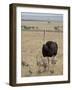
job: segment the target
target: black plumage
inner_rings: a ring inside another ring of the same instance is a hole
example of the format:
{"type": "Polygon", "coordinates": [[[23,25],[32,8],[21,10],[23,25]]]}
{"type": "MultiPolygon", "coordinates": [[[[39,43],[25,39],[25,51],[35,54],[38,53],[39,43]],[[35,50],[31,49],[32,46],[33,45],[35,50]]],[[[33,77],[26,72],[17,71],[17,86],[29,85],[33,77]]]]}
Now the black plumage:
{"type": "Polygon", "coordinates": [[[49,57],[56,56],[58,50],[58,46],[56,42],[52,41],[49,41],[44,44],[43,45],[42,49],[42,53],[44,57],[49,57]]]}

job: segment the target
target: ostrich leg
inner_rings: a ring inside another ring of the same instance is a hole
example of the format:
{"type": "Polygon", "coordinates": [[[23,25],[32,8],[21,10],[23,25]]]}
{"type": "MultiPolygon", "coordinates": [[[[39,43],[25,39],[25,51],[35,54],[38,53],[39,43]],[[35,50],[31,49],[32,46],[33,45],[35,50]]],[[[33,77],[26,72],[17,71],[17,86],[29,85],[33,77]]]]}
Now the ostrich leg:
{"type": "Polygon", "coordinates": [[[54,56],[52,56],[51,63],[52,64],[54,64],[54,56]]]}
{"type": "Polygon", "coordinates": [[[52,63],[51,68],[53,68],[49,71],[52,73],[54,73],[54,69],[56,62],[55,63],[55,58],[56,57],[52,56],[51,65],[52,63]]]}
{"type": "Polygon", "coordinates": [[[56,64],[55,56],[52,56],[51,64],[56,64]]]}
{"type": "Polygon", "coordinates": [[[48,72],[49,70],[49,57],[47,57],[48,63],[48,72]]]}

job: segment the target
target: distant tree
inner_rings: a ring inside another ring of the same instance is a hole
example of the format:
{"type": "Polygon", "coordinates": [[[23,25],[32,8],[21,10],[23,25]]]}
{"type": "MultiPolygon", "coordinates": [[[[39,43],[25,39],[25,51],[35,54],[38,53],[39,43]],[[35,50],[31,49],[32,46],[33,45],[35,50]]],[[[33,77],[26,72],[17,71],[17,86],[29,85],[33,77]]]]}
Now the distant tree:
{"type": "Polygon", "coordinates": [[[31,29],[31,27],[29,26],[24,26],[24,29],[31,29]]]}
{"type": "Polygon", "coordinates": [[[59,26],[55,26],[54,28],[55,30],[59,30],[59,26]]]}
{"type": "Polygon", "coordinates": [[[32,30],[33,29],[36,27],[32,26],[32,30]]]}
{"type": "Polygon", "coordinates": [[[47,22],[50,23],[50,21],[47,22]]]}
{"type": "Polygon", "coordinates": [[[38,29],[38,27],[35,28],[38,29]]]}
{"type": "Polygon", "coordinates": [[[27,26],[24,26],[24,29],[27,29],[27,26]]]}

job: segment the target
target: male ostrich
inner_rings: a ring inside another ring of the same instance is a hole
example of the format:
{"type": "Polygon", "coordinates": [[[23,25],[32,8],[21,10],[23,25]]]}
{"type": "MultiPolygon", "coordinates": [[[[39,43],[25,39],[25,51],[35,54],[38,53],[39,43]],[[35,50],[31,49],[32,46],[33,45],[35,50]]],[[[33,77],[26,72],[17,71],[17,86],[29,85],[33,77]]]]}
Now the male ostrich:
{"type": "Polygon", "coordinates": [[[55,63],[54,58],[57,54],[58,46],[56,42],[52,41],[49,41],[44,44],[43,45],[42,49],[42,53],[44,57],[47,57],[48,61],[48,69],[49,67],[49,57],[52,57],[52,64],[54,64],[55,63]]]}
{"type": "Polygon", "coordinates": [[[43,57],[47,57],[48,61],[48,71],[49,69],[49,57],[52,57],[52,64],[55,64],[55,60],[54,59],[57,54],[58,48],[58,47],[57,43],[53,41],[49,41],[45,42],[45,34],[46,30],[44,30],[43,45],[42,48],[42,53],[43,57]]]}

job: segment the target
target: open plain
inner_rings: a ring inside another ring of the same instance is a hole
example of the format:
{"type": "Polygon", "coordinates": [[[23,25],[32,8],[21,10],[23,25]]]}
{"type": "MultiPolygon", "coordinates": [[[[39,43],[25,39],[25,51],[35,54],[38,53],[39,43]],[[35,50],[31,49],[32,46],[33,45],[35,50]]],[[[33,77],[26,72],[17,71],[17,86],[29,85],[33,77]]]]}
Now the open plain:
{"type": "Polygon", "coordinates": [[[22,25],[21,36],[21,75],[22,77],[37,76],[46,76],[50,75],[48,76],[55,75],[62,75],[63,73],[63,26],[62,22],[53,22],[55,21],[48,22],[32,21],[23,21],[21,25],[22,25]],[[52,65],[51,62],[51,58],[48,59],[50,59],[49,70],[48,67],[48,62],[47,57],[43,57],[42,52],[42,47],[45,42],[47,42],[48,41],[55,41],[58,45],[58,50],[57,54],[55,58],[56,62],[56,64],[52,65]],[[47,66],[47,68],[45,71],[44,68],[43,63],[44,61],[47,66]],[[55,72],[52,72],[53,71],[55,72]]]}

